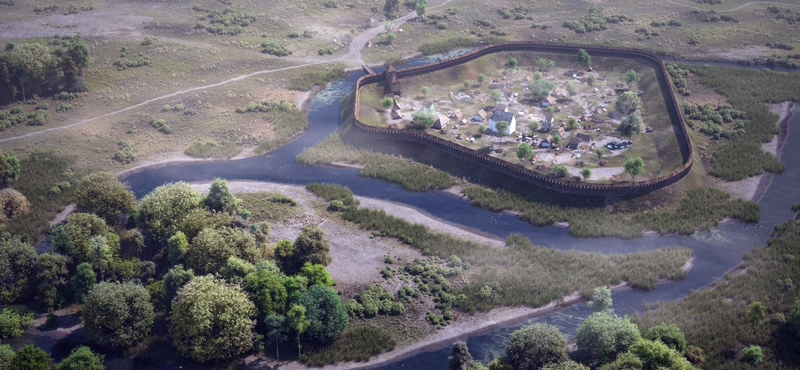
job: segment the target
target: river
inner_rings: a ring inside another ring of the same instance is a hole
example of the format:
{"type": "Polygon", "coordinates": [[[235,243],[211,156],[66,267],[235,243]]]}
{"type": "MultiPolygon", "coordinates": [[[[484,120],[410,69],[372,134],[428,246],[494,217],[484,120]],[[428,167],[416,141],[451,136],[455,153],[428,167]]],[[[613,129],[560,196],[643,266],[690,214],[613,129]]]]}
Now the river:
{"type": "MultiPolygon", "coordinates": [[[[691,248],[695,256],[694,264],[685,280],[660,285],[653,291],[625,290],[613,293],[614,309],[618,314],[625,315],[641,311],[646,302],[679,299],[691,291],[707,285],[741,262],[743,254],[755,246],[766,241],[774,226],[794,217],[789,205],[800,200],[800,163],[783,158],[786,165],[785,173],[773,176],[771,184],[759,202],[761,209],[761,221],[757,224],[727,223],[712,231],[691,236],[647,236],[630,240],[614,238],[585,239],[572,237],[565,228],[534,226],[515,217],[472,206],[467,202],[439,192],[411,192],[384,181],[359,177],[359,170],[316,166],[308,167],[295,163],[296,155],[327,137],[337,129],[340,99],[350,92],[360,74],[355,74],[331,84],[313,98],[308,114],[311,125],[302,137],[267,155],[231,161],[181,164],[156,168],[133,174],[125,179],[138,198],[164,183],[179,181],[206,181],[218,177],[230,180],[252,180],[296,184],[328,182],[349,186],[355,194],[398,202],[419,208],[441,219],[502,237],[516,232],[528,237],[536,244],[548,247],[605,253],[628,253],[676,245],[691,248]]],[[[591,313],[585,305],[577,305],[560,311],[485,334],[472,337],[466,341],[475,360],[487,361],[501,354],[509,334],[521,326],[536,322],[545,322],[559,327],[564,334],[572,336],[584,318],[591,313]]],[[[445,369],[450,348],[445,347],[418,354],[382,367],[382,369],[445,369]]],[[[800,108],[795,106],[782,153],[800,153],[800,140],[794,140],[793,132],[800,126],[800,108]]],[[[413,64],[431,61],[422,59],[413,64]]]]}

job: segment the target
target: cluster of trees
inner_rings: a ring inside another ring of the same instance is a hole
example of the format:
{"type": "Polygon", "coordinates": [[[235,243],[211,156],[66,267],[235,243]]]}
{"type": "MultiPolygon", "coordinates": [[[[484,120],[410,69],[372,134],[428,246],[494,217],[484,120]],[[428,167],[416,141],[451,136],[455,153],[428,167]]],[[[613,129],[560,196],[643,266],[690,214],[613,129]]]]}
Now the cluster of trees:
{"type": "MultiPolygon", "coordinates": [[[[595,288],[590,307],[596,312],[585,319],[576,333],[577,350],[572,357],[577,360],[570,359],[566,339],[555,326],[544,324],[534,324],[515,331],[509,339],[504,356],[498,358],[485,365],[473,360],[465,343],[457,342],[453,344],[448,361],[448,368],[452,370],[479,370],[483,369],[496,370],[586,370],[590,369],[615,370],[671,369],[682,370],[694,370],[703,365],[705,361],[704,351],[698,347],[687,344],[684,333],[675,325],[662,324],[652,327],[642,334],[638,326],[625,317],[619,317],[609,308],[612,304],[610,288],[595,288]]],[[[755,353],[747,356],[756,356],[760,349],[747,351],[755,353]]]]}
{"type": "Polygon", "coordinates": [[[101,370],[105,369],[103,362],[104,356],[94,353],[89,347],[83,346],[78,347],[72,351],[69,355],[60,362],[54,365],[53,361],[48,353],[30,344],[25,346],[14,352],[8,344],[0,345],[0,369],[27,369],[44,370],[48,369],[63,370],[101,370]]]}
{"type": "Polygon", "coordinates": [[[36,95],[53,94],[63,91],[79,92],[87,90],[82,77],[82,69],[90,63],[90,54],[88,46],[79,36],[73,37],[64,37],[60,42],[57,38],[49,42],[43,39],[34,39],[20,44],[8,43],[5,47],[5,51],[0,54],[0,103],[9,103],[19,99],[26,100],[36,95]]]}
{"type": "Polygon", "coordinates": [[[620,94],[616,103],[616,109],[620,112],[625,115],[621,120],[621,123],[619,129],[623,135],[630,136],[635,133],[641,133],[645,127],[639,110],[641,109],[641,100],[637,93],[631,91],[627,91],[620,94]]]}
{"type": "MultiPolygon", "coordinates": [[[[76,203],[79,211],[51,229],[48,236],[52,251],[37,256],[30,239],[0,232],[0,304],[7,305],[33,298],[43,310],[51,310],[73,302],[83,303],[82,320],[92,342],[109,349],[120,350],[136,345],[150,334],[157,311],[169,314],[171,343],[179,353],[198,362],[224,360],[249,351],[261,339],[277,345],[289,339],[315,346],[325,346],[334,341],[348,324],[348,314],[339,296],[331,287],[334,283],[324,266],[330,262],[328,243],[321,229],[305,227],[295,241],[281,240],[274,248],[266,242],[271,228],[267,222],[248,224],[241,201],[232,194],[225,180],[215,178],[206,197],[184,183],[173,183],[156,188],[137,203],[131,191],[112,174],[100,172],[86,176],[76,186],[76,203]]],[[[2,313],[13,336],[21,335],[28,322],[25,312],[17,309],[2,313]]]]}

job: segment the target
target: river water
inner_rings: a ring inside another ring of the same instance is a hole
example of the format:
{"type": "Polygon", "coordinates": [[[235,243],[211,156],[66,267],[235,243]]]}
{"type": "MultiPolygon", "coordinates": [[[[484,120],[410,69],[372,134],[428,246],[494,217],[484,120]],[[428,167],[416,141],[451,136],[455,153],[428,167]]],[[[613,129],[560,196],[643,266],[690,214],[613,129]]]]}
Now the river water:
{"type": "MultiPolygon", "coordinates": [[[[745,252],[767,240],[774,226],[794,217],[790,205],[800,200],[800,164],[788,157],[800,152],[800,140],[793,140],[800,123],[800,109],[795,105],[793,118],[789,122],[789,132],[782,150],[786,173],[773,176],[771,184],[759,202],[761,209],[761,221],[757,224],[727,223],[712,231],[691,236],[647,236],[630,240],[614,238],[584,239],[572,237],[565,228],[534,226],[515,217],[472,206],[467,202],[439,192],[411,192],[384,181],[359,177],[359,170],[314,166],[303,166],[295,162],[296,155],[327,137],[337,129],[340,100],[351,91],[360,73],[347,78],[330,84],[313,99],[309,112],[310,126],[303,136],[268,155],[231,161],[182,164],[156,168],[134,174],[124,179],[139,198],[164,183],[179,181],[206,181],[218,177],[230,180],[254,180],[304,185],[313,182],[330,182],[349,186],[355,194],[398,202],[419,208],[438,218],[502,237],[516,232],[530,238],[535,244],[548,247],[605,253],[628,253],[675,245],[691,248],[695,256],[694,264],[684,280],[660,285],[653,291],[626,290],[613,293],[614,309],[618,314],[625,315],[641,311],[646,302],[679,299],[691,291],[709,284],[737,265],[745,252]]],[[[582,303],[545,316],[469,338],[467,342],[474,359],[486,361],[501,355],[509,334],[521,326],[536,322],[548,323],[559,327],[564,334],[572,336],[584,318],[591,313],[582,303]]],[[[381,369],[445,369],[450,348],[442,346],[387,365],[381,369]]],[[[423,59],[413,63],[430,62],[423,59]]]]}

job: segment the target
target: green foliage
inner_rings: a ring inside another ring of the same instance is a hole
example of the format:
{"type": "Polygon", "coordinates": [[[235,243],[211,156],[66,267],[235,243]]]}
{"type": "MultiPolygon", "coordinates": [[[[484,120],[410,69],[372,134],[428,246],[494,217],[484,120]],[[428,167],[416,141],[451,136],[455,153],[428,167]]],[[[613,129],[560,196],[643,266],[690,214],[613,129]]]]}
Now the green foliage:
{"type": "Polygon", "coordinates": [[[341,301],[341,299],[336,292],[329,288],[321,285],[314,285],[310,287],[297,298],[296,303],[306,308],[306,316],[310,321],[310,325],[304,333],[304,338],[313,342],[319,345],[326,345],[332,343],[338,338],[340,333],[346,328],[349,321],[347,311],[341,301]]]}
{"type": "Polygon", "coordinates": [[[388,109],[392,107],[394,103],[394,99],[392,97],[386,96],[385,97],[381,99],[380,103],[384,108],[388,109]]]}
{"type": "Polygon", "coordinates": [[[105,370],[103,363],[104,356],[93,353],[89,347],[81,346],[72,351],[69,356],[63,359],[55,368],[57,370],[105,370]]]}
{"type": "Polygon", "coordinates": [[[241,201],[232,194],[226,180],[219,178],[215,178],[211,183],[209,192],[207,196],[204,200],[206,207],[213,211],[231,215],[235,215],[239,213],[241,208],[241,201]]]}
{"type": "Polygon", "coordinates": [[[640,174],[644,172],[644,161],[639,157],[632,157],[627,159],[624,165],[624,168],[627,173],[631,175],[633,181],[635,181],[635,176],[640,174]]]}
{"type": "Polygon", "coordinates": [[[580,173],[584,180],[585,181],[592,175],[592,171],[588,166],[587,168],[586,166],[581,169],[580,173]]]}
{"type": "Polygon", "coordinates": [[[165,134],[170,134],[174,131],[173,130],[163,119],[154,119],[150,121],[150,125],[155,128],[159,131],[165,134]]]}
{"type": "Polygon", "coordinates": [[[326,266],[330,262],[328,241],[324,239],[324,231],[318,228],[306,226],[301,231],[293,243],[293,250],[291,254],[278,257],[282,270],[289,274],[293,274],[299,271],[305,263],[309,262],[313,264],[318,264],[326,266]]]}
{"type": "Polygon", "coordinates": [[[78,265],[75,274],[72,278],[71,282],[74,298],[78,303],[83,303],[88,294],[95,286],[97,282],[96,274],[89,263],[85,262],[78,265]]]}
{"type": "Polygon", "coordinates": [[[187,253],[189,249],[189,243],[185,234],[181,231],[177,231],[168,241],[167,253],[167,258],[170,263],[174,265],[182,262],[187,253]]]}
{"type": "Polygon", "coordinates": [[[376,328],[365,326],[351,327],[344,330],[335,341],[328,346],[305,353],[300,356],[300,360],[304,363],[310,366],[319,366],[350,361],[365,361],[385,351],[389,351],[394,349],[396,343],[392,336],[380,328],[376,328]]]}
{"type": "Polygon", "coordinates": [[[593,289],[592,300],[587,303],[588,306],[595,311],[602,311],[607,309],[612,306],[613,302],[611,295],[611,288],[605,287],[598,287],[593,289]]]}
{"type": "Polygon", "coordinates": [[[113,255],[119,253],[120,247],[119,238],[113,228],[109,227],[104,220],[93,214],[83,213],[73,213],[66,218],[66,223],[51,230],[51,241],[54,246],[56,251],[70,257],[73,264],[79,264],[83,262],[91,262],[92,258],[93,248],[91,240],[96,237],[102,237],[106,245],[109,249],[109,253],[113,255]],[[65,238],[59,237],[63,235],[65,238]]]}
{"type": "Polygon", "coordinates": [[[170,332],[174,346],[181,354],[201,363],[227,359],[245,352],[252,348],[254,337],[253,331],[256,308],[239,287],[228,285],[210,276],[201,276],[193,279],[180,289],[172,305],[172,321],[170,332]]]}
{"type": "Polygon", "coordinates": [[[241,285],[247,275],[256,271],[256,267],[251,263],[231,255],[227,260],[224,268],[220,271],[220,275],[230,284],[241,285]]]}
{"type": "Polygon", "coordinates": [[[534,80],[531,84],[529,88],[532,95],[539,98],[544,98],[548,96],[555,87],[555,85],[553,82],[543,79],[537,79],[539,80],[534,80]]]}
{"type": "Polygon", "coordinates": [[[83,311],[83,320],[89,334],[93,341],[100,345],[112,348],[127,348],[137,343],[149,334],[154,321],[153,307],[151,303],[149,294],[145,288],[131,283],[109,283],[103,282],[93,288],[86,299],[83,311]]]}
{"type": "Polygon", "coordinates": [[[694,128],[707,135],[714,137],[715,139],[732,137],[737,135],[741,135],[745,133],[743,128],[748,123],[742,120],[747,118],[744,112],[735,110],[731,107],[726,105],[715,106],[708,104],[701,106],[684,103],[682,107],[684,115],[688,119],[687,124],[690,128],[694,128]]]}
{"type": "Polygon", "coordinates": [[[644,131],[644,124],[641,115],[638,111],[634,111],[621,119],[621,122],[619,127],[619,131],[625,136],[631,137],[635,133],[640,133],[644,131]]]}
{"type": "Polygon", "coordinates": [[[32,344],[28,344],[18,350],[13,358],[8,365],[8,369],[40,370],[52,370],[52,360],[48,353],[32,344]]]}
{"type": "Polygon", "coordinates": [[[583,49],[579,49],[578,54],[577,52],[576,58],[577,62],[584,66],[585,67],[591,67],[592,62],[591,61],[591,57],[588,52],[587,52],[583,49]]]}
{"type": "Polygon", "coordinates": [[[290,82],[288,87],[290,90],[305,91],[311,90],[314,86],[325,86],[329,83],[344,78],[346,75],[343,66],[336,66],[328,67],[310,72],[305,72],[299,77],[293,78],[290,82]]]}
{"type": "Polygon", "coordinates": [[[431,127],[436,119],[436,111],[433,109],[425,107],[412,113],[412,117],[415,123],[418,125],[426,127],[431,127]]]}
{"type": "Polygon", "coordinates": [[[192,240],[185,258],[187,266],[199,274],[213,274],[221,271],[229,257],[233,256],[251,263],[256,263],[261,255],[257,248],[254,236],[247,230],[221,227],[219,228],[206,228],[201,231],[192,240]]]}
{"type": "Polygon", "coordinates": [[[291,51],[281,44],[275,41],[264,41],[261,45],[262,49],[262,53],[268,54],[281,57],[291,55],[292,53],[291,51]]]}
{"type": "Polygon", "coordinates": [[[15,354],[13,350],[10,345],[6,344],[0,344],[0,369],[8,369],[11,362],[15,354]]]}
{"type": "Polygon", "coordinates": [[[605,16],[603,8],[596,6],[592,6],[589,11],[589,14],[581,17],[577,20],[569,20],[563,23],[563,27],[567,28],[574,31],[579,34],[600,31],[607,29],[607,23],[619,23],[627,21],[633,21],[633,19],[624,15],[605,16]]]}
{"type": "Polygon", "coordinates": [[[663,323],[662,324],[654,326],[648,329],[643,338],[654,341],[660,341],[672,349],[680,353],[685,353],[687,344],[684,334],[677,325],[673,324],[668,325],[663,323]]]}
{"type": "Polygon", "coordinates": [[[616,104],[616,109],[625,114],[629,114],[640,109],[642,105],[640,97],[636,93],[632,91],[626,91],[621,94],[618,98],[616,104]]]}
{"type": "Polygon", "coordinates": [[[33,325],[34,318],[32,312],[23,306],[9,306],[4,308],[0,312],[0,339],[4,339],[15,338],[23,335],[25,331],[33,325]]]}
{"type": "Polygon", "coordinates": [[[746,315],[745,313],[747,319],[750,323],[754,325],[761,321],[764,317],[766,313],[766,307],[763,303],[759,302],[753,302],[747,306],[746,315]]]}
{"type": "Polygon", "coordinates": [[[163,280],[164,290],[163,303],[167,310],[170,311],[173,300],[177,295],[179,290],[187,283],[191,281],[195,276],[192,269],[184,270],[183,265],[175,265],[164,275],[163,280]]]}
{"type": "Polygon", "coordinates": [[[568,170],[567,166],[562,164],[559,164],[552,167],[554,174],[559,177],[564,177],[568,175],[568,170]]]}
{"type": "Polygon", "coordinates": [[[307,261],[302,267],[299,273],[308,279],[308,285],[320,285],[328,287],[335,285],[335,281],[331,278],[330,273],[326,270],[324,265],[318,264],[313,264],[307,261]]]}
{"type": "Polygon", "coordinates": [[[288,293],[286,288],[283,283],[285,276],[277,269],[272,269],[267,266],[263,266],[258,268],[255,272],[248,274],[245,278],[243,287],[254,303],[262,321],[271,315],[280,314],[285,313],[288,300],[288,293]]]}
{"type": "Polygon", "coordinates": [[[190,211],[199,207],[203,196],[186,183],[179,182],[163,185],[158,187],[141,199],[136,210],[138,226],[145,236],[152,242],[165,247],[168,239],[174,235],[190,211]]]}
{"type": "Polygon", "coordinates": [[[518,62],[516,58],[512,57],[511,57],[504,63],[504,67],[508,69],[516,69],[518,62]]]}
{"type": "Polygon", "coordinates": [[[121,183],[114,174],[106,172],[99,172],[85,176],[78,184],[75,193],[77,207],[96,214],[105,220],[107,224],[116,225],[121,223],[121,216],[126,215],[132,212],[136,205],[136,200],[133,194],[126,185],[121,183]]]}
{"type": "Polygon", "coordinates": [[[521,160],[523,161],[528,159],[533,154],[533,150],[530,145],[531,144],[526,143],[522,143],[518,145],[517,150],[517,157],[521,160]]]}
{"type": "Polygon", "coordinates": [[[35,273],[37,253],[33,246],[28,242],[24,242],[18,237],[8,239],[0,240],[0,280],[4,282],[0,286],[0,303],[5,304],[13,303],[22,298],[26,297],[33,289],[36,277],[35,273]]]}
{"type": "Polygon", "coordinates": [[[114,159],[121,163],[126,164],[136,161],[137,157],[134,148],[134,142],[129,139],[123,139],[118,144],[118,149],[116,153],[115,151],[114,159]]]}
{"type": "Polygon", "coordinates": [[[138,59],[131,60],[124,58],[119,59],[113,63],[118,71],[123,71],[128,69],[144,67],[145,66],[149,66],[151,60],[149,56],[145,55],[141,55],[138,59]]]}
{"type": "MultiPolygon", "coordinates": [[[[370,318],[374,317],[379,314],[386,315],[390,314],[395,315],[405,310],[401,302],[394,302],[394,295],[385,290],[380,284],[373,284],[368,289],[360,291],[354,298],[345,302],[346,307],[349,315],[353,317],[370,318]],[[399,304],[394,311],[393,308],[395,303],[399,304]]],[[[410,293],[415,295],[417,293],[410,293]]]]}
{"type": "Polygon", "coordinates": [[[576,334],[576,340],[579,353],[583,359],[590,362],[607,363],[613,361],[618,355],[627,351],[630,346],[640,339],[639,328],[627,318],[621,318],[608,311],[599,311],[586,318],[579,328],[576,334]]]}
{"type": "Polygon", "coordinates": [[[645,339],[640,339],[630,346],[630,352],[641,360],[643,369],[647,370],[664,369],[689,370],[695,370],[695,368],[678,352],[659,341],[653,341],[645,339]]]}
{"type": "Polygon", "coordinates": [[[741,355],[743,361],[752,363],[757,365],[763,362],[763,353],[761,347],[756,345],[750,345],[752,346],[745,347],[741,349],[741,355]]]}
{"type": "Polygon", "coordinates": [[[567,344],[566,340],[556,327],[545,324],[533,324],[513,332],[506,348],[506,360],[512,365],[514,369],[538,369],[548,364],[555,364],[563,362],[569,359],[567,352],[567,344]]]}
{"type": "Polygon", "coordinates": [[[242,150],[241,146],[234,142],[224,141],[219,144],[213,141],[208,141],[204,143],[197,142],[188,147],[183,153],[189,156],[196,158],[231,158],[237,155],[242,150]]]}
{"type": "Polygon", "coordinates": [[[263,153],[270,150],[279,145],[285,143],[288,139],[309,126],[306,114],[289,101],[282,100],[278,102],[265,101],[260,103],[248,103],[246,106],[235,109],[237,113],[255,112],[261,112],[264,119],[272,123],[275,130],[275,137],[269,140],[263,141],[259,143],[256,149],[257,153],[263,153]]]}

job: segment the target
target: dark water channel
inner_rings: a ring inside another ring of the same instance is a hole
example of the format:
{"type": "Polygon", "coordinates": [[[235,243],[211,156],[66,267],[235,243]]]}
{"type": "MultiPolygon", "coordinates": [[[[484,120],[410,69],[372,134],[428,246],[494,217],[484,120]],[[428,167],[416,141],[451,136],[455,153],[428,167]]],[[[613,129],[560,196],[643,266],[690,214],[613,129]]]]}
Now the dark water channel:
{"type": "MultiPolygon", "coordinates": [[[[206,181],[218,177],[234,180],[254,180],[304,185],[313,182],[331,182],[349,186],[355,194],[398,202],[419,208],[438,218],[502,237],[515,233],[523,234],[539,245],[556,248],[606,253],[628,253],[676,245],[691,248],[695,256],[694,266],[689,272],[686,280],[660,285],[652,292],[629,290],[614,293],[614,310],[624,316],[641,310],[646,302],[677,299],[696,289],[711,283],[740,262],[744,253],[767,239],[774,226],[793,217],[790,205],[800,199],[800,163],[792,160],[800,151],[800,141],[793,132],[800,128],[800,110],[795,106],[793,119],[788,123],[790,131],[782,151],[786,169],[785,173],[773,176],[772,183],[760,201],[762,221],[758,224],[726,223],[710,233],[699,233],[693,236],[650,236],[629,240],[614,238],[582,239],[571,237],[566,229],[553,227],[536,227],[515,217],[472,206],[467,202],[438,192],[417,193],[404,190],[399,186],[382,181],[360,177],[358,170],[314,166],[308,167],[295,163],[295,156],[336,131],[340,99],[350,92],[359,74],[331,84],[314,98],[309,113],[310,127],[302,137],[268,155],[232,161],[183,164],[157,168],[134,174],[125,179],[138,197],[167,182],[182,181],[206,181]]],[[[579,324],[591,312],[583,305],[578,305],[517,325],[496,330],[487,334],[471,337],[467,341],[474,357],[479,360],[489,360],[500,355],[509,333],[521,326],[535,322],[546,322],[557,326],[567,335],[573,335],[579,324]]],[[[431,352],[421,353],[383,367],[383,369],[445,369],[449,348],[433,348],[431,352]]]]}

